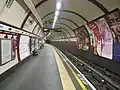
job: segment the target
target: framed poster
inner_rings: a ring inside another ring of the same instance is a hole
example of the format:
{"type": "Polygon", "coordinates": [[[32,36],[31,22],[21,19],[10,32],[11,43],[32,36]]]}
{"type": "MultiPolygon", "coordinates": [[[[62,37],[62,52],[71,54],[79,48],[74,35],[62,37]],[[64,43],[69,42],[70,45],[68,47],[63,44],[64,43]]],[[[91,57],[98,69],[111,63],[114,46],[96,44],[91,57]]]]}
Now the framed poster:
{"type": "Polygon", "coordinates": [[[17,43],[16,39],[12,39],[12,54],[11,52],[12,56],[12,60],[14,60],[16,57],[16,51],[17,43]]]}
{"type": "Polygon", "coordinates": [[[95,54],[96,54],[103,57],[107,58],[112,59],[113,47],[113,39],[111,31],[105,19],[103,18],[99,18],[101,19],[97,19],[89,23],[88,25],[92,31],[94,35],[95,40],[94,53],[95,54]]]}
{"type": "Polygon", "coordinates": [[[78,47],[78,49],[81,49],[86,51],[89,50],[90,46],[89,48],[90,44],[90,37],[85,26],[82,26],[78,28],[79,29],[74,30],[74,32],[76,36],[78,47]]]}
{"type": "Polygon", "coordinates": [[[78,28],[74,30],[74,32],[76,40],[76,41],[77,46],[79,42],[78,33],[78,28]]]}
{"type": "Polygon", "coordinates": [[[30,38],[30,44],[29,42],[30,49],[30,53],[32,53],[34,51],[35,47],[35,38],[30,38]]]}
{"type": "Polygon", "coordinates": [[[88,25],[93,34],[93,39],[95,39],[91,41],[94,42],[94,48],[93,53],[96,55],[102,51],[100,49],[96,49],[98,48],[97,45],[99,43],[100,39],[100,33],[97,26],[93,20],[92,22],[88,23],[88,25]]]}
{"type": "Polygon", "coordinates": [[[98,29],[100,33],[100,44],[98,44],[101,49],[101,56],[102,56],[106,58],[112,59],[113,47],[113,39],[111,31],[105,19],[103,18],[96,20],[96,24],[98,27],[98,29]]]}
{"type": "Polygon", "coordinates": [[[12,39],[1,38],[0,41],[0,65],[2,65],[12,60],[12,39]]]}
{"type": "Polygon", "coordinates": [[[20,41],[19,49],[20,51],[20,59],[23,60],[30,55],[30,50],[29,45],[30,37],[22,35],[21,34],[20,41]]]}
{"type": "Polygon", "coordinates": [[[114,42],[113,47],[113,60],[115,61],[119,61],[120,63],[120,10],[118,9],[113,10],[110,14],[108,14],[105,18],[111,30],[113,37],[114,42]]]}
{"type": "Polygon", "coordinates": [[[115,11],[106,16],[105,18],[108,23],[109,26],[112,32],[114,39],[115,44],[116,43],[120,43],[120,10],[115,10],[115,11]]]}

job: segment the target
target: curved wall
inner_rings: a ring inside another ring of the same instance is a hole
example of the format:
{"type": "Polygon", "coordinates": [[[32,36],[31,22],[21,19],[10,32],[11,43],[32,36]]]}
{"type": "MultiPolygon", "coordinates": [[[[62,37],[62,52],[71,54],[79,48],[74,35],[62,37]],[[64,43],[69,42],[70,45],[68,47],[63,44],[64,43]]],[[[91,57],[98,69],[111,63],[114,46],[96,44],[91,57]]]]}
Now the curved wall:
{"type": "MultiPolygon", "coordinates": [[[[19,4],[16,0],[14,0],[12,5],[10,5],[12,6],[8,8],[5,4],[6,0],[0,0],[0,21],[7,23],[9,26],[9,24],[19,28],[21,28],[21,26],[27,14],[24,10],[19,4]]],[[[19,35],[18,34],[18,39],[16,34],[15,36],[14,34],[14,38],[18,40],[16,41],[17,45],[17,46],[15,50],[16,53],[15,54],[16,57],[12,60],[11,61],[4,64],[5,65],[0,65],[0,75],[4,73],[4,72],[8,70],[19,63],[19,62],[23,60],[29,56],[31,55],[30,52],[30,46],[29,48],[30,44],[29,46],[30,41],[30,37],[28,36],[21,35],[19,39],[19,35]],[[20,61],[19,60],[20,58],[20,61]]],[[[23,28],[27,31],[32,32],[32,31],[34,28],[36,24],[35,20],[33,20],[31,16],[30,16],[25,24],[23,28]],[[30,22],[33,21],[32,23],[30,22]]],[[[0,30],[5,29],[3,30],[8,30],[8,29],[7,25],[4,26],[6,27],[2,26],[0,22],[0,30]]],[[[0,32],[0,38],[4,38],[4,36],[7,35],[3,32],[0,32]]],[[[9,32],[8,35],[9,33],[8,38],[10,38],[11,40],[12,35],[9,32]]],[[[17,29],[15,28],[10,27],[13,28],[10,30],[13,30],[17,32],[17,29]]]]}

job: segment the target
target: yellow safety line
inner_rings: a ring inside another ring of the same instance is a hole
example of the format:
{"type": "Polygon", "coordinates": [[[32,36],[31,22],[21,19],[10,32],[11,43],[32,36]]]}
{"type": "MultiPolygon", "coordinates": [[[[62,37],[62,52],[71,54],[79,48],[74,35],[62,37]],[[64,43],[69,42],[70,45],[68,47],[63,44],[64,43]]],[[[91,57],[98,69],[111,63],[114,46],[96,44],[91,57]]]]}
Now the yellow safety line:
{"type": "Polygon", "coordinates": [[[52,49],[54,53],[58,67],[59,73],[60,73],[61,83],[62,81],[63,90],[76,90],[76,89],[67,71],[63,64],[61,59],[53,47],[51,46],[52,49]]]}
{"type": "Polygon", "coordinates": [[[69,67],[76,79],[83,90],[87,90],[87,89],[80,79],[79,78],[78,76],[70,66],[66,61],[67,66],[69,67]]]}
{"type": "Polygon", "coordinates": [[[71,67],[67,62],[65,62],[72,72],[74,76],[83,90],[87,90],[87,89],[78,76],[71,67]]]}

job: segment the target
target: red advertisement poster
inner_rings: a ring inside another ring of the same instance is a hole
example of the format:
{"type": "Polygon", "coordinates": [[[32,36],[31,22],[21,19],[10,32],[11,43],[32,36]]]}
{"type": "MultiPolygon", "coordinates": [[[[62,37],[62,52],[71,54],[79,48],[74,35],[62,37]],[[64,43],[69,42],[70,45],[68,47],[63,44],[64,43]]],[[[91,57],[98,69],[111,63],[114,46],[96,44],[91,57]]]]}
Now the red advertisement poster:
{"type": "Polygon", "coordinates": [[[101,38],[100,33],[98,29],[98,27],[94,21],[92,23],[91,21],[88,25],[91,30],[92,30],[94,39],[94,45],[95,43],[94,48],[94,52],[93,53],[97,55],[98,53],[100,56],[101,50],[100,48],[98,52],[97,50],[98,46],[97,47],[98,43],[100,43],[101,38]]]}
{"type": "Polygon", "coordinates": [[[95,41],[94,53],[99,55],[103,57],[107,57],[106,58],[112,59],[112,54],[113,50],[112,52],[113,45],[113,41],[112,34],[108,25],[104,18],[100,18],[102,19],[99,19],[90,23],[89,24],[90,29],[91,29],[94,35],[95,41]]]}
{"type": "Polygon", "coordinates": [[[95,22],[90,22],[89,25],[90,28],[94,34],[95,37],[98,42],[101,38],[100,31],[99,33],[98,27],[95,22]]]}
{"type": "Polygon", "coordinates": [[[98,47],[102,48],[101,49],[101,56],[111,59],[112,59],[113,47],[113,42],[112,33],[107,23],[104,18],[100,18],[102,19],[96,20],[96,22],[95,22],[98,27],[98,29],[100,33],[100,44],[98,44],[98,47]]]}

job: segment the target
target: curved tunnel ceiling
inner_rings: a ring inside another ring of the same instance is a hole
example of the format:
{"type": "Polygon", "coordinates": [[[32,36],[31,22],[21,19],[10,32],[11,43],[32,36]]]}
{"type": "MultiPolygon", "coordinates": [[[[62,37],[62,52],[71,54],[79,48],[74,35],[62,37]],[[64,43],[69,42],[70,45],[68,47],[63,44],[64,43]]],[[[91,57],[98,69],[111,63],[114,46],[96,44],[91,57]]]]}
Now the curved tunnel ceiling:
{"type": "MultiPolygon", "coordinates": [[[[77,23],[70,19],[63,17],[58,17],[59,22],[62,20],[66,20],[62,22],[69,21],[67,22],[72,23],[68,25],[72,26],[70,25],[73,24],[77,27],[75,28],[79,28],[79,25],[77,23]]],[[[52,19],[48,19],[50,20],[45,20],[44,24],[48,23],[54,20],[52,19]]]]}
{"type": "MultiPolygon", "coordinates": [[[[73,14],[79,17],[85,21],[85,22],[89,22],[88,21],[85,17],[78,13],[74,11],[68,10],[60,10],[60,14],[62,12],[69,13],[73,14]]],[[[46,17],[55,13],[55,11],[53,11],[49,13],[44,16],[43,16],[42,20],[46,18],[46,17]]]]}
{"type": "MultiPolygon", "coordinates": [[[[94,19],[102,15],[107,12],[112,10],[116,8],[120,8],[120,0],[63,0],[62,2],[62,6],[61,10],[60,17],[63,17],[69,19],[73,21],[79,26],[85,24],[85,23],[94,19]],[[70,11],[75,12],[76,14],[76,15],[72,13],[68,12],[70,11]]],[[[42,18],[47,15],[46,19],[45,17],[43,20],[43,22],[50,20],[52,18],[54,18],[54,13],[49,15],[48,16],[49,12],[50,13],[54,11],[55,9],[56,4],[56,0],[47,0],[46,2],[38,7],[37,10],[39,14],[42,18]]],[[[68,25],[72,27],[70,28],[76,28],[76,26],[70,22],[66,20],[61,20],[59,21],[63,22],[68,25]]],[[[34,4],[35,5],[41,1],[43,0],[32,0],[34,4]]],[[[54,37],[54,36],[55,35],[51,36],[54,37]]]]}
{"type": "MultiPolygon", "coordinates": [[[[66,23],[62,22],[59,20],[58,24],[57,22],[56,25],[60,25],[61,27],[68,28],[66,29],[68,33],[71,37],[74,36],[75,36],[73,31],[74,27],[73,29],[69,24],[67,25],[66,23]]],[[[49,20],[44,23],[44,26],[48,28],[52,26],[53,20],[54,19],[51,19],[49,20]]],[[[60,19],[65,19],[63,18],[57,18],[60,19]]],[[[65,29],[64,28],[64,30],[65,30],[65,29]]]]}
{"type": "MultiPolygon", "coordinates": [[[[69,35],[72,36],[73,35],[74,37],[74,33],[72,28],[68,25],[64,23],[58,22],[60,23],[56,23],[56,27],[58,24],[62,29],[62,27],[67,28],[67,32],[71,34],[69,35]]],[[[53,25],[51,24],[48,25],[48,26],[45,26],[49,28],[49,26],[50,25],[51,26],[53,25]]]]}

